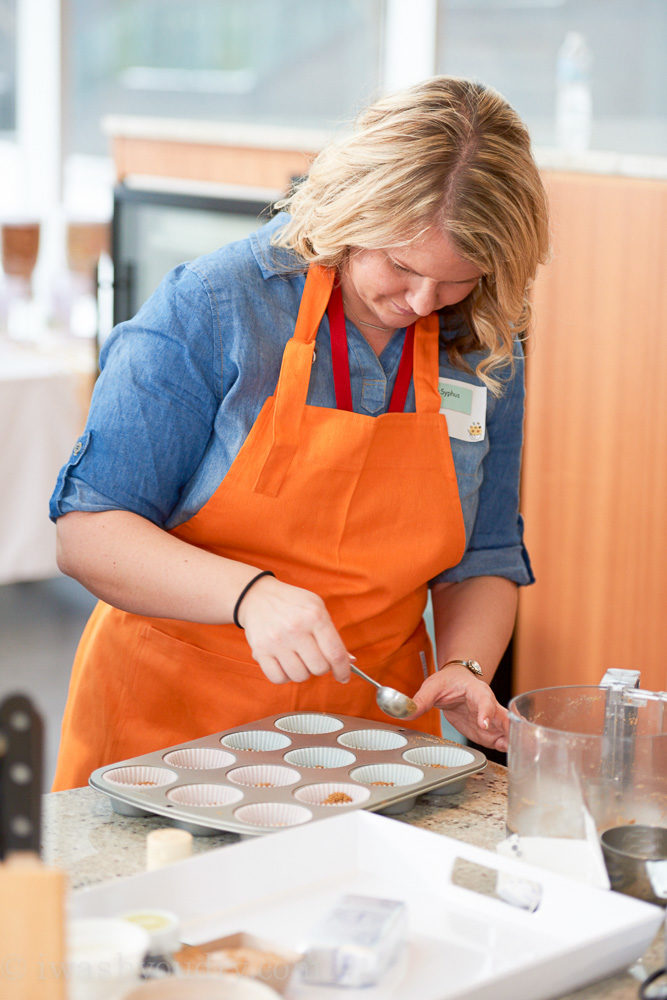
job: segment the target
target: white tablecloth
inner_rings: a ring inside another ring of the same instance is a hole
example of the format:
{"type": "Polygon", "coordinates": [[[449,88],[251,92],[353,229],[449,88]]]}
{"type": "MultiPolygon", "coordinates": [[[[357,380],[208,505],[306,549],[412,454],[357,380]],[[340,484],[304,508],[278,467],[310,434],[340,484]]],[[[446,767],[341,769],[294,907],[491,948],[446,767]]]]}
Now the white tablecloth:
{"type": "Polygon", "coordinates": [[[60,468],[68,456],[76,439],[83,429],[94,366],[93,348],[89,343],[69,344],[46,340],[40,344],[18,343],[0,338],[0,584],[46,578],[58,574],[55,553],[55,527],[48,518],[48,502],[60,468]]]}

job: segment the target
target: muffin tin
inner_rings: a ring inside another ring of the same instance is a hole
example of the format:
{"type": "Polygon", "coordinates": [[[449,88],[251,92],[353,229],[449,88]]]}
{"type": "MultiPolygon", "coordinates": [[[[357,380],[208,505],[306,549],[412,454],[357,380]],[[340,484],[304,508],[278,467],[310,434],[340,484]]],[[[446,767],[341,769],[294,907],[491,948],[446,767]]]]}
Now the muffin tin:
{"type": "Polygon", "coordinates": [[[196,835],[210,835],[223,830],[250,837],[306,823],[358,808],[394,815],[411,809],[418,796],[427,792],[449,794],[460,790],[467,776],[486,767],[486,757],[477,750],[417,731],[375,721],[334,714],[303,712],[273,715],[242,726],[97,769],[88,780],[91,786],[109,796],[114,811],[128,816],[162,815],[196,835]]]}

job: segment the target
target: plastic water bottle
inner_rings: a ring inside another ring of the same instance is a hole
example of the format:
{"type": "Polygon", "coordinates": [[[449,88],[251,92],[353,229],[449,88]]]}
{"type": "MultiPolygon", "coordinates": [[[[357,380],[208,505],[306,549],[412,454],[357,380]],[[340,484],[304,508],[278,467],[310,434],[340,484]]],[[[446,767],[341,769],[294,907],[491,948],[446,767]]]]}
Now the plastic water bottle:
{"type": "Polygon", "coordinates": [[[568,152],[582,152],[590,147],[592,112],[592,101],[590,84],[591,54],[584,38],[579,32],[568,32],[559,50],[557,63],[556,133],[558,147],[568,152]]]}

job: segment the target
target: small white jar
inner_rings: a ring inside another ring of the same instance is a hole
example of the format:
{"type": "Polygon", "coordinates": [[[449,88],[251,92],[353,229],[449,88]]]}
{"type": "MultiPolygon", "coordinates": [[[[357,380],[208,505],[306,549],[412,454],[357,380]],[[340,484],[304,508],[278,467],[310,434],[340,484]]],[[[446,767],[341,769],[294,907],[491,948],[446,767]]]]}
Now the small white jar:
{"type": "Polygon", "coordinates": [[[115,1000],[139,981],[143,960],[149,946],[149,936],[144,929],[121,919],[91,917],[70,920],[67,927],[67,971],[69,1000],[115,1000]]]}

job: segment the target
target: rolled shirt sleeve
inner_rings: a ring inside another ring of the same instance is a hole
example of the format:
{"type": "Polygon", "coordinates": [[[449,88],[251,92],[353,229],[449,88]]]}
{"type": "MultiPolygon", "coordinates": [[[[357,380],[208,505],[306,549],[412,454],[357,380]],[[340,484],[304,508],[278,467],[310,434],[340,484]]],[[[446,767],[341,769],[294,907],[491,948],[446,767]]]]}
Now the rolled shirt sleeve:
{"type": "MultiPolygon", "coordinates": [[[[518,342],[515,348],[515,364],[513,374],[506,376],[503,394],[498,398],[488,395],[486,437],[484,443],[451,441],[466,530],[466,549],[460,563],[437,576],[431,583],[460,581],[473,576],[492,575],[505,577],[521,585],[533,584],[534,577],[523,539],[523,521],[519,511],[519,488],[523,434],[524,398],[524,358],[521,346],[518,342]]],[[[470,381],[480,383],[471,376],[470,381]]]]}
{"type": "Polygon", "coordinates": [[[116,326],[101,355],[101,372],[94,390],[86,428],[59,475],[50,503],[50,515],[53,520],[71,511],[129,510],[163,527],[190,478],[198,467],[208,443],[221,395],[222,367],[220,346],[214,314],[215,302],[201,276],[187,265],[181,265],[169,273],[133,319],[116,326]]]}

